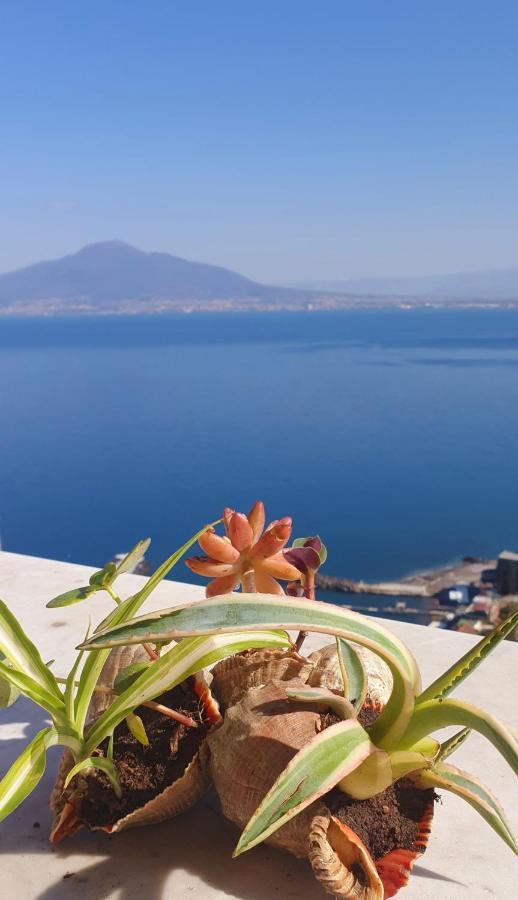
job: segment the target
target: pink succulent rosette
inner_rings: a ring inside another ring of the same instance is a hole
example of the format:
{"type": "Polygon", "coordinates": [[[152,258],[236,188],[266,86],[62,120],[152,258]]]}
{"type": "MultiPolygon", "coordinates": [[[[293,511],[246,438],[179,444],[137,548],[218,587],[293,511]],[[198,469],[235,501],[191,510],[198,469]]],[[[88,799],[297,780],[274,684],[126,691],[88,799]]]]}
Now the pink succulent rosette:
{"type": "Polygon", "coordinates": [[[244,590],[273,594],[284,594],[283,589],[276,579],[291,581],[300,577],[300,573],[284,556],[282,551],[290,539],[292,527],[292,519],[288,517],[272,521],[265,530],[265,512],[263,502],[257,501],[247,515],[228,508],[224,509],[223,518],[226,536],[219,536],[211,527],[199,538],[199,545],[206,555],[192,557],[186,560],[187,565],[194,573],[212,578],[206,589],[207,597],[224,594],[234,590],[241,584],[244,590]]]}

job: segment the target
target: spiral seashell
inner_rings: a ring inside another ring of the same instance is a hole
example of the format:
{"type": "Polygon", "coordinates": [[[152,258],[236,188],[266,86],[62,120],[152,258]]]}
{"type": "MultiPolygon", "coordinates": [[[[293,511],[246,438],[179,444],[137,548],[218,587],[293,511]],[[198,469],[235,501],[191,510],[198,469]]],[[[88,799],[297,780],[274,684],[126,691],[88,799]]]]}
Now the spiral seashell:
{"type": "Polygon", "coordinates": [[[294,651],[266,648],[239,653],[218,662],[212,670],[213,679],[211,687],[218,700],[223,712],[241,700],[248,689],[260,687],[274,681],[288,681],[296,677],[305,683],[313,666],[306,658],[294,651]]]}
{"type": "MultiPolygon", "coordinates": [[[[362,662],[367,675],[368,685],[367,693],[368,697],[377,702],[384,704],[388,701],[392,689],[393,681],[390,669],[381,657],[363,646],[350,642],[362,662]]],[[[313,652],[307,659],[314,666],[307,680],[308,685],[316,687],[324,687],[339,693],[343,693],[343,682],[335,642],[313,652]]]]}
{"type": "MultiPolygon", "coordinates": [[[[153,824],[169,819],[194,806],[203,795],[210,784],[208,760],[209,755],[207,745],[204,741],[180,778],[142,806],[110,825],[91,827],[92,831],[98,830],[113,834],[128,827],[153,824]]],[[[50,807],[55,817],[50,836],[51,843],[56,843],[85,826],[77,817],[74,797],[87,790],[87,780],[82,774],[78,775],[72,787],[64,794],[64,782],[75,762],[68,748],[61,758],[55,783],[50,796],[50,807]]],[[[112,689],[119,671],[131,664],[148,659],[146,651],[139,645],[113,648],[101,672],[98,684],[112,689]]],[[[87,721],[90,725],[109,705],[115,696],[114,692],[95,692],[88,710],[87,721]]]]}

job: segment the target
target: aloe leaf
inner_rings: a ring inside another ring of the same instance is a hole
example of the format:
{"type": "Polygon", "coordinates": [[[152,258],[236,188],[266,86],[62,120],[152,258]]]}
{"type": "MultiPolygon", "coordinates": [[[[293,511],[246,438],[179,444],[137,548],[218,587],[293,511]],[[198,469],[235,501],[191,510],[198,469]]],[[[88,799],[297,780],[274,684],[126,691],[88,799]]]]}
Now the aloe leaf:
{"type": "Polygon", "coordinates": [[[147,538],[138,542],[126,556],[117,564],[115,576],[116,577],[126,572],[132,571],[135,567],[144,557],[151,543],[151,538],[147,538]]]}
{"type": "Polygon", "coordinates": [[[92,769],[96,768],[103,772],[108,778],[117,797],[121,797],[122,791],[116,769],[112,761],[106,758],[97,756],[91,756],[80,761],[71,769],[66,778],[64,784],[65,789],[69,785],[72,779],[82,772],[91,773],[92,769]]]}
{"type": "MultiPolygon", "coordinates": [[[[152,591],[169,572],[178,561],[193,545],[209,526],[204,526],[181,547],[172,554],[156,571],[147,581],[142,589],[118,605],[99,625],[95,633],[103,628],[112,627],[122,624],[135,615],[152,591]]],[[[109,655],[109,649],[101,649],[100,652],[90,654],[83,667],[75,702],[75,719],[79,730],[83,730],[90,701],[102,669],[109,655]]]]}
{"type": "Polygon", "coordinates": [[[366,732],[356,720],[350,720],[333,725],[321,732],[307,745],[296,754],[275,782],[249,821],[240,838],[234,856],[253,848],[314,801],[330,790],[351,772],[355,770],[375,749],[372,745],[366,732]]]}
{"type": "Polygon", "coordinates": [[[362,661],[352,645],[347,641],[337,638],[337,653],[344,684],[345,695],[354,706],[357,711],[360,710],[364,702],[368,687],[368,681],[362,661]]]}
{"type": "Polygon", "coordinates": [[[344,720],[354,718],[356,714],[354,706],[345,698],[334,693],[328,689],[315,687],[308,687],[292,688],[286,687],[285,692],[288,698],[297,702],[308,704],[322,710],[330,709],[344,720]]]}
{"type": "Polygon", "coordinates": [[[401,740],[399,749],[410,748],[419,740],[435,731],[448,726],[460,725],[478,732],[487,738],[503,756],[518,775],[518,742],[512,732],[490,714],[466,702],[454,700],[431,700],[417,707],[406,732],[401,740]]]}
{"type": "Polygon", "coordinates": [[[69,606],[82,601],[93,594],[98,589],[90,585],[72,589],[62,594],[61,594],[49,601],[46,605],[47,608],[59,608],[69,606]]]}
{"type": "Polygon", "coordinates": [[[407,647],[386,629],[367,617],[330,604],[296,598],[244,593],[239,595],[229,594],[152,613],[116,627],[113,622],[101,632],[97,631],[83,646],[87,649],[92,649],[144,642],[176,639],[191,635],[223,633],[274,628],[297,631],[313,631],[340,637],[366,646],[384,659],[391,669],[394,685],[390,700],[375,725],[377,743],[385,742],[387,747],[396,742],[405,730],[414,708],[414,690],[420,690],[419,674],[413,657],[407,647]]]}
{"type": "Polygon", "coordinates": [[[235,633],[215,635],[211,637],[201,637],[179,643],[149,665],[139,678],[114,700],[95,722],[86,739],[85,753],[89,754],[113,731],[116,726],[127,714],[146,701],[151,700],[180,683],[198,671],[232,654],[251,647],[289,647],[288,639],[274,632],[260,632],[253,635],[235,633]]]}
{"type": "Polygon", "coordinates": [[[62,702],[62,695],[55,677],[43,661],[36,647],[24,632],[20,624],[4,602],[0,600],[0,650],[15,669],[25,674],[56,698],[58,702],[62,702]]]}
{"type": "Polygon", "coordinates": [[[65,724],[65,708],[62,696],[58,699],[37,681],[33,679],[28,675],[3,662],[0,662],[0,674],[1,678],[10,684],[21,693],[33,702],[48,712],[57,724],[65,724]]]}
{"type": "Polygon", "coordinates": [[[471,728],[464,728],[447,740],[441,743],[439,752],[437,756],[436,762],[444,761],[446,759],[456,751],[464,742],[471,733],[471,728]]]}
{"type": "Polygon", "coordinates": [[[475,670],[485,658],[518,624],[518,611],[511,615],[502,623],[485,637],[480,640],[477,644],[419,695],[416,701],[419,705],[433,699],[447,696],[470,674],[475,670]]]}
{"type": "Polygon", "coordinates": [[[128,728],[131,733],[140,744],[144,746],[149,746],[149,739],[143,722],[140,716],[135,713],[128,713],[125,720],[128,728]]]}
{"type": "Polygon", "coordinates": [[[0,783],[0,821],[5,818],[20,805],[27,796],[34,790],[45,771],[47,749],[56,744],[63,744],[67,746],[76,754],[80,751],[81,744],[74,732],[67,728],[59,729],[51,727],[39,732],[25,748],[12,765],[0,783]]]}
{"type": "Polygon", "coordinates": [[[518,845],[502,808],[489,790],[475,777],[451,765],[440,763],[421,773],[420,778],[420,784],[424,787],[433,787],[450,791],[467,801],[488,823],[513,851],[518,855],[518,845]]]}

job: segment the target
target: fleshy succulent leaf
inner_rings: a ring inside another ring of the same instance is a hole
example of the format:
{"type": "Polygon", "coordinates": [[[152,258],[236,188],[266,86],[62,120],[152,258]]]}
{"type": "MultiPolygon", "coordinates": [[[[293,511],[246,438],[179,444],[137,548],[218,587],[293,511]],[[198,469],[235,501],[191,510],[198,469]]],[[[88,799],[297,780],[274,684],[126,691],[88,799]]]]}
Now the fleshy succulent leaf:
{"type": "Polygon", "coordinates": [[[354,706],[357,711],[361,709],[367,693],[368,683],[366,673],[362,661],[360,657],[350,642],[337,638],[337,653],[344,684],[344,695],[354,706]]]}
{"type": "Polygon", "coordinates": [[[69,606],[77,603],[87,598],[96,592],[97,588],[93,586],[89,585],[72,589],[64,593],[59,595],[51,600],[46,605],[47,608],[59,608],[69,606]]]}
{"type": "Polygon", "coordinates": [[[55,697],[58,702],[62,702],[62,695],[55,677],[43,661],[36,647],[25,633],[20,624],[4,602],[0,600],[0,650],[12,666],[20,672],[25,674],[40,685],[45,691],[55,697]]]}
{"type": "Polygon", "coordinates": [[[62,744],[69,747],[73,753],[79,753],[81,745],[79,740],[72,730],[51,727],[41,730],[24,749],[18,757],[0,782],[0,821],[7,817],[11,812],[15,810],[36,787],[45,771],[47,749],[56,744],[62,744]]]}
{"type": "Polygon", "coordinates": [[[97,571],[90,577],[89,582],[90,585],[98,589],[102,589],[107,585],[111,585],[111,584],[115,577],[117,572],[117,568],[115,563],[109,562],[101,569],[97,571]]]}
{"type": "Polygon", "coordinates": [[[459,732],[458,732],[448,739],[440,744],[440,748],[436,762],[443,761],[451,755],[461,746],[471,733],[471,728],[464,728],[459,732]]]}
{"type": "Polygon", "coordinates": [[[375,750],[372,745],[366,732],[356,720],[352,719],[333,725],[321,732],[307,745],[296,754],[272,786],[244,829],[234,854],[236,856],[258,844],[314,801],[331,789],[356,768],[375,750]]]}
{"type": "Polygon", "coordinates": [[[478,779],[454,766],[441,762],[420,774],[420,782],[423,787],[432,787],[451,791],[468,802],[479,813],[514,852],[518,855],[518,846],[510,826],[500,805],[491,793],[478,779]]]}
{"type": "Polygon", "coordinates": [[[518,624],[518,610],[512,614],[491,632],[483,638],[469,651],[419,695],[415,703],[419,705],[433,699],[437,699],[448,695],[470,674],[474,671],[487,656],[518,624]]]}
{"type": "Polygon", "coordinates": [[[69,772],[65,780],[64,787],[68,787],[73,778],[82,772],[88,773],[97,768],[105,774],[108,778],[117,797],[120,797],[122,793],[120,783],[115,766],[112,761],[105,757],[91,756],[78,762],[69,772]]]}
{"type": "Polygon", "coordinates": [[[239,595],[229,594],[172,608],[143,616],[118,627],[111,627],[97,632],[82,646],[92,649],[144,642],[178,639],[193,635],[274,629],[300,631],[307,630],[341,637],[366,646],[384,659],[391,669],[394,685],[390,701],[375,724],[380,738],[394,742],[404,733],[414,709],[414,689],[419,689],[420,681],[415,661],[408,648],[385,628],[372,620],[346,609],[330,604],[303,599],[244,593],[239,595]]]}
{"type": "Polygon", "coordinates": [[[345,698],[332,692],[328,689],[316,687],[303,687],[291,688],[287,686],[285,691],[288,698],[297,702],[304,703],[322,710],[331,710],[337,714],[343,720],[355,718],[356,714],[354,706],[345,698]]]}
{"type": "Polygon", "coordinates": [[[406,732],[401,740],[399,749],[411,749],[416,742],[435,731],[448,726],[460,725],[478,732],[487,738],[503,756],[517,775],[518,773],[518,742],[512,732],[490,714],[467,702],[454,700],[431,700],[417,707],[406,732]]]}
{"type": "Polygon", "coordinates": [[[181,641],[148,666],[144,672],[121,694],[117,697],[95,722],[87,737],[85,753],[89,754],[113,731],[116,726],[127,714],[146,701],[151,700],[180,683],[198,671],[232,654],[251,647],[288,647],[289,643],[286,637],[274,632],[259,632],[252,635],[235,633],[222,634],[185,641],[181,641]]]}

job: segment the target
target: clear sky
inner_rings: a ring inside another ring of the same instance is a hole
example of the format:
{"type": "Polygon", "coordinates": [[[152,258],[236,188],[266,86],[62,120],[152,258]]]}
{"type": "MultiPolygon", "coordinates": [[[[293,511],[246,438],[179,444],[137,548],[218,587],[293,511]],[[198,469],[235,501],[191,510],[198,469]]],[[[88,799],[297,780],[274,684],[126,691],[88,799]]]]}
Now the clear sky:
{"type": "Polygon", "coordinates": [[[82,2],[7,0],[0,8],[0,271],[74,251],[89,242],[119,237],[147,250],[164,250],[189,258],[226,265],[260,280],[282,282],[378,275],[413,275],[512,266],[518,263],[518,4],[513,0],[422,0],[256,0],[190,0],[90,0],[82,2]]]}

